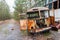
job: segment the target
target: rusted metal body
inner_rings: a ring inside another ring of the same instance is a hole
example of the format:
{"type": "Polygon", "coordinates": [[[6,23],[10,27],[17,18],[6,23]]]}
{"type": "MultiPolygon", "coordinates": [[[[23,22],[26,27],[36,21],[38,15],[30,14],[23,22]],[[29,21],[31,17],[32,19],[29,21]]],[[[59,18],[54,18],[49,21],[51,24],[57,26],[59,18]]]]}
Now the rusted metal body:
{"type": "MultiPolygon", "coordinates": [[[[35,7],[27,11],[27,15],[29,15],[27,18],[28,20],[27,21],[28,23],[27,23],[27,28],[29,33],[30,32],[30,33],[38,33],[38,32],[46,31],[51,29],[51,27],[49,27],[50,26],[50,24],[54,24],[54,17],[51,17],[49,16],[49,12],[48,12],[48,17],[44,17],[43,19],[42,14],[45,14],[44,11],[49,11],[49,9],[47,7],[35,7]],[[34,16],[33,14],[36,13],[36,11],[39,11],[37,13],[39,13],[39,15],[38,15],[39,17],[36,18],[36,17],[33,17],[34,16]],[[41,21],[37,24],[37,20],[41,21]],[[33,16],[31,17],[31,15],[30,14],[32,14],[33,16]],[[41,26],[41,28],[39,26],[41,26]],[[44,28],[43,26],[45,26],[44,28]],[[42,20],[44,20],[42,21],[42,20]],[[43,21],[45,21],[43,22],[43,21]],[[38,25],[40,25],[38,26],[38,25]]],[[[44,15],[45,16],[45,15],[44,15]]]]}
{"type": "Polygon", "coordinates": [[[49,11],[50,10],[46,7],[33,7],[35,8],[31,8],[31,9],[27,11],[26,15],[26,19],[21,19],[20,22],[20,30],[28,30],[28,32],[36,32],[34,33],[39,32],[47,30],[50,30],[52,28],[48,26],[50,26],[50,24],[54,25],[54,16],[50,16],[49,11]],[[46,12],[45,13],[45,11],[46,11],[46,12]],[[46,14],[48,15],[45,15],[46,14]],[[46,16],[46,17],[45,18],[45,16],[46,16]]]}

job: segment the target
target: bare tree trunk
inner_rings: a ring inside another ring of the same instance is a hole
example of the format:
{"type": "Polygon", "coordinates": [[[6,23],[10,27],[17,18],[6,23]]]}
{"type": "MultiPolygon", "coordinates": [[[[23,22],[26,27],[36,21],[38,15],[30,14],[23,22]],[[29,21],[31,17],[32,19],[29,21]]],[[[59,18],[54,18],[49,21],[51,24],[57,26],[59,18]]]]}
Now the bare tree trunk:
{"type": "Polygon", "coordinates": [[[31,7],[31,0],[30,1],[30,9],[31,7]]]}

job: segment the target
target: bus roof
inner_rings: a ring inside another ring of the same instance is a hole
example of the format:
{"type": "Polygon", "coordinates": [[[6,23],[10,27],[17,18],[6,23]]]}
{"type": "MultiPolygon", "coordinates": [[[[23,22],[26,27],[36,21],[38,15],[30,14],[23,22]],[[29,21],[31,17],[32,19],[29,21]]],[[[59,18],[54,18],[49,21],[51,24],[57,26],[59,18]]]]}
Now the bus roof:
{"type": "Polygon", "coordinates": [[[26,12],[38,11],[49,10],[47,7],[35,7],[30,9],[26,12]]]}

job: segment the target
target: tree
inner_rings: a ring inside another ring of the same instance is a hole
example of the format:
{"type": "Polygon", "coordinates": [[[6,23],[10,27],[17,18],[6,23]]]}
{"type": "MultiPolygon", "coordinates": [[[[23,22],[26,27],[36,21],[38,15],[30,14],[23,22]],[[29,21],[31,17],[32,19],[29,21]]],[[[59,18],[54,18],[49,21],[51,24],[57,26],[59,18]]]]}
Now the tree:
{"type": "Polygon", "coordinates": [[[15,10],[14,13],[14,19],[18,21],[19,21],[20,18],[17,12],[15,10]]]}
{"type": "Polygon", "coordinates": [[[39,2],[39,1],[43,1],[41,0],[34,0],[35,4],[39,2]]]}
{"type": "Polygon", "coordinates": [[[9,19],[11,18],[9,12],[9,8],[6,2],[4,1],[6,0],[1,0],[0,3],[0,20],[4,20],[9,19]]]}
{"type": "MultiPolygon", "coordinates": [[[[34,2],[32,3],[32,1],[35,1],[33,0],[15,0],[15,5],[14,10],[15,8],[14,15],[16,17],[14,17],[17,21],[20,16],[19,15],[19,14],[26,13],[27,10],[33,6],[31,5],[35,3],[34,2]]],[[[35,0],[36,3],[36,1],[37,1],[39,0],[35,0]]]]}
{"type": "Polygon", "coordinates": [[[15,0],[15,5],[14,10],[15,8],[14,15],[14,19],[19,20],[20,18],[19,14],[25,13],[27,10],[27,0],[15,0]]]}

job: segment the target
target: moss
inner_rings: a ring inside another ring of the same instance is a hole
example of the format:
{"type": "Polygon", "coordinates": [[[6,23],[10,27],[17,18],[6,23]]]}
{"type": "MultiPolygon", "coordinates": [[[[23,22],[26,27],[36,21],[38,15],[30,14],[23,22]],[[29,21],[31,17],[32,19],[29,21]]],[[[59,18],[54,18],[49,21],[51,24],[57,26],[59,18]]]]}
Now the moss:
{"type": "Polygon", "coordinates": [[[42,35],[47,36],[48,36],[52,33],[48,32],[50,33],[45,33],[42,35]]]}
{"type": "Polygon", "coordinates": [[[21,30],[21,34],[23,35],[27,35],[27,30],[21,30]]]}

